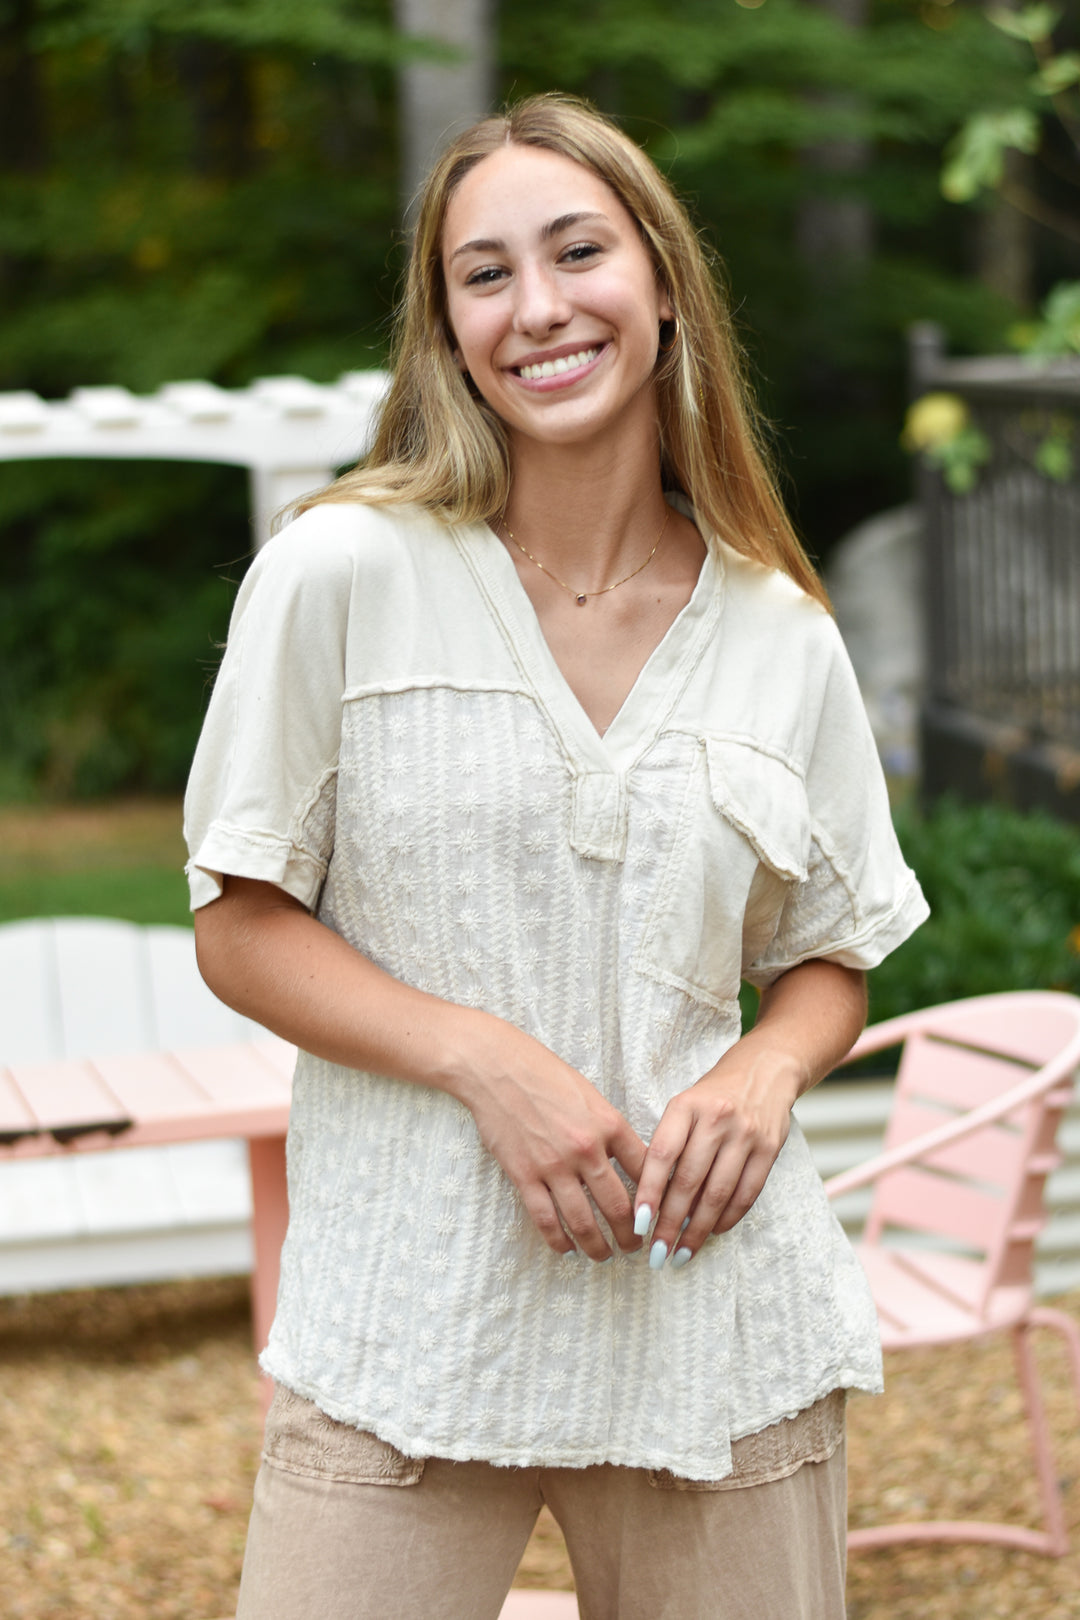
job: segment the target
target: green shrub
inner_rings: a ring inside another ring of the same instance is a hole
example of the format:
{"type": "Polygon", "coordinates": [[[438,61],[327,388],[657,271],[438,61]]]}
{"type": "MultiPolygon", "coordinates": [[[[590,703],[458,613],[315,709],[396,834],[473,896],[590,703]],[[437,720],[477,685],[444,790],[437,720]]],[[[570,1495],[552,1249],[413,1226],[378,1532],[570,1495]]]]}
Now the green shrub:
{"type": "Polygon", "coordinates": [[[0,800],[96,798],[118,793],[177,791],[185,780],[235,590],[250,551],[246,478],[237,468],[185,463],[56,461],[11,463],[0,470],[0,800]]]}
{"type": "Polygon", "coordinates": [[[932,911],[930,919],[870,976],[870,1018],[875,1022],[919,1007],[975,995],[1013,989],[1061,989],[1080,994],[1080,830],[1042,813],[1022,814],[998,805],[967,806],[945,799],[924,815],[907,805],[896,812],[895,825],[906,858],[919,877],[932,911]]]}

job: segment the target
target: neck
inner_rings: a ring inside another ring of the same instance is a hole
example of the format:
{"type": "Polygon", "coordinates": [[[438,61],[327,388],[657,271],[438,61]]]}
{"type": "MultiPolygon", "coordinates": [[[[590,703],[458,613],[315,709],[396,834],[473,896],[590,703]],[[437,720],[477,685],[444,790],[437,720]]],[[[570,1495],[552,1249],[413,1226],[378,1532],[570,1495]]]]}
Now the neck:
{"type": "Polygon", "coordinates": [[[603,456],[584,447],[538,445],[533,442],[520,454],[516,445],[512,463],[512,481],[505,519],[516,540],[547,567],[582,590],[596,592],[643,560],[656,541],[667,512],[661,487],[658,446],[645,456],[618,445],[603,456]]]}

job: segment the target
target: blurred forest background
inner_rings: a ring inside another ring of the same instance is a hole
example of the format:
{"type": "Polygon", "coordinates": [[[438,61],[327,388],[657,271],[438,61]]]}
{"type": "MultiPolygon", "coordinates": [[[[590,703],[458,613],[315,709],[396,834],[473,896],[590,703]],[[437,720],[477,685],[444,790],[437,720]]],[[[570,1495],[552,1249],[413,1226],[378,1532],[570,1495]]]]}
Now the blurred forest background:
{"type": "MultiPolygon", "coordinates": [[[[619,118],[671,177],[725,263],[740,323],[800,526],[819,557],[856,521],[907,496],[909,471],[897,442],[905,397],[905,328],[918,319],[941,321],[955,352],[1000,350],[1053,284],[1080,275],[1080,230],[1069,231],[1068,133],[1047,117],[1030,157],[991,133],[970,157],[992,183],[966,208],[943,197],[939,172],[961,125],[996,110],[1028,106],[1025,145],[1049,93],[1033,83],[1032,46],[990,25],[977,0],[529,0],[491,0],[484,38],[497,100],[551,88],[583,93],[619,118]]],[[[382,365],[402,258],[403,68],[444,52],[409,35],[406,0],[0,0],[0,387],[63,397],[73,386],[118,383],[138,392],[190,377],[232,386],[284,372],[330,382],[343,371],[382,365]]],[[[249,548],[246,477],[227,468],[114,462],[17,462],[0,465],[0,800],[175,790],[183,781],[234,588],[249,548]]],[[[1076,18],[1048,13],[1066,92],[1080,36],[1076,18]]]]}

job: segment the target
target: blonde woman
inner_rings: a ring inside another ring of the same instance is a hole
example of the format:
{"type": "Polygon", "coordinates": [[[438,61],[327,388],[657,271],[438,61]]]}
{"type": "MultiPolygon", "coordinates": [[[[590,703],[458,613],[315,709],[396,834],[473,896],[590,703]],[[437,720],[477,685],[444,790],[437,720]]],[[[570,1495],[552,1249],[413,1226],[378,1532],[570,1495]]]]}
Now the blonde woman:
{"type": "Polygon", "coordinates": [[[239,1599],[241,1620],[495,1620],[542,1502],[564,1528],[585,1620],[840,1620],[844,1612],[844,1390],[880,1385],[873,1306],[789,1110],[845,1054],[865,1019],[863,973],[921,922],[926,907],[897,850],[871,736],[820,584],[797,543],[761,457],[725,311],[688,218],[653,165],[610,123],[579,101],[539,96],[459,137],[434,169],[421,203],[390,388],[371,456],[317,497],[261,553],[245,579],[188,792],[189,865],[201,968],[218,995],[300,1046],[289,1141],[290,1219],[276,1319],[262,1363],[276,1381],[239,1599]],[[757,1024],[740,1039],[741,980],[761,987],[757,1024]]]}

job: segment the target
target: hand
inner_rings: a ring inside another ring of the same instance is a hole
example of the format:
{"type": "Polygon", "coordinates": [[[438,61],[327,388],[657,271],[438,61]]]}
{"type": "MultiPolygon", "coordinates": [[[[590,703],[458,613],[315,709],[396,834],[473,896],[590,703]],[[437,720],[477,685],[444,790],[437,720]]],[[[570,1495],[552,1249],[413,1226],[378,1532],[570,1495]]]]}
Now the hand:
{"type": "Polygon", "coordinates": [[[634,1232],[632,1199],[611,1162],[615,1158],[633,1181],[637,1180],[646,1156],[645,1145],[623,1116],[578,1072],[539,1043],[508,1025],[498,1024],[497,1063],[491,1054],[473,1054],[472,1073],[453,1088],[472,1113],[482,1142],[517,1189],[536,1229],[556,1254],[572,1252],[576,1245],[595,1262],[608,1259],[613,1252],[599,1225],[589,1197],[603,1215],[618,1246],[627,1253],[642,1247],[634,1232]]]}
{"type": "Polygon", "coordinates": [[[671,1251],[675,1267],[689,1263],[709,1234],[729,1231],[755,1202],[788,1135],[792,1103],[846,1055],[866,1020],[865,977],[857,970],[826,960],[811,959],[787,971],[763,992],[756,1023],[697,1084],[670,1100],[649,1147],[636,1198],[636,1228],[642,1236],[657,1213],[649,1264],[659,1267],[671,1251]]]}
{"type": "Polygon", "coordinates": [[[645,1159],[645,1145],[622,1115],[580,1074],[531,1037],[496,1016],[441,1000],[395,980],[308,913],[302,904],[272,883],[227,877],[223,897],[196,912],[196,938],[201,970],[221,1000],[328,1062],[442,1089],[470,1107],[483,1141],[518,1190],[536,1227],[556,1253],[572,1251],[576,1242],[595,1261],[612,1254],[586,1193],[586,1188],[624,1251],[638,1250],[629,1193],[610,1162],[614,1157],[635,1182],[645,1159]]]}
{"type": "Polygon", "coordinates": [[[759,1195],[789,1132],[791,1105],[801,1090],[795,1066],[789,1055],[754,1048],[740,1041],[695,1085],[671,1099],[654,1134],[639,1181],[636,1203],[638,1233],[648,1230],[644,1208],[657,1213],[649,1263],[658,1268],[671,1253],[675,1267],[688,1263],[709,1234],[728,1231],[744,1216],[759,1195]]]}

